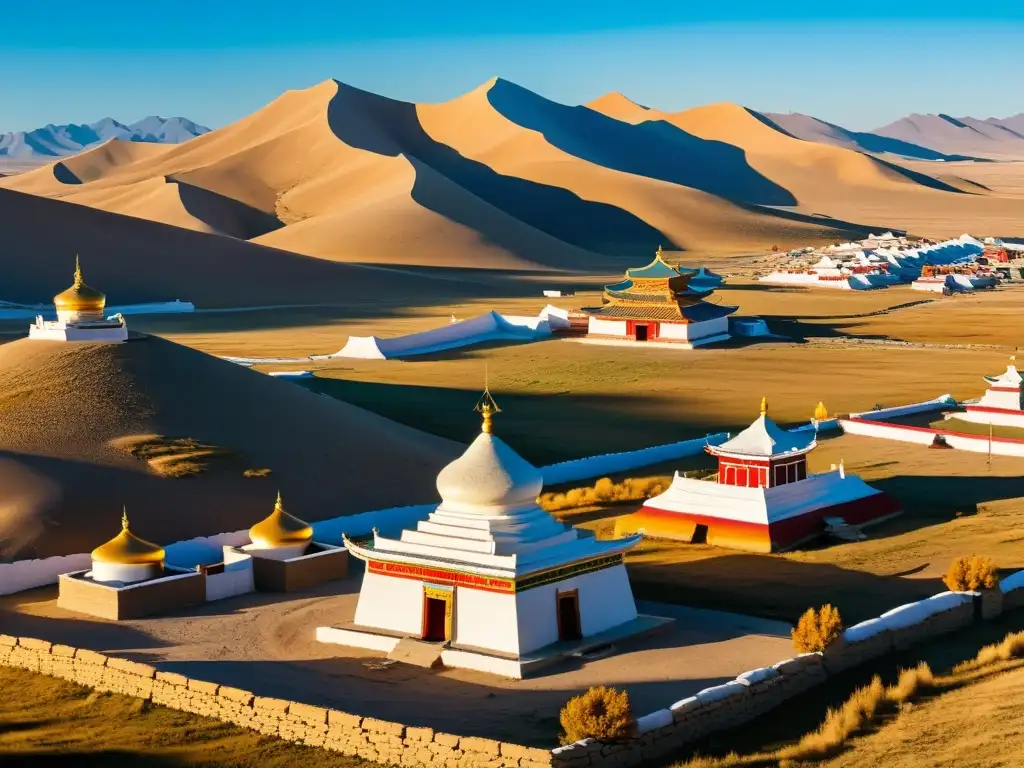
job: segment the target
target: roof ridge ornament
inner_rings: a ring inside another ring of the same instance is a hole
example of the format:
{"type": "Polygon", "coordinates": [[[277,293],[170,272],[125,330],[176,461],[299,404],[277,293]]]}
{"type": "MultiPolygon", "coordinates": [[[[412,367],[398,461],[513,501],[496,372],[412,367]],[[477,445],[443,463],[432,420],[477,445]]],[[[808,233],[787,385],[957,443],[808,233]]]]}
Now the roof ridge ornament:
{"type": "Polygon", "coordinates": [[[493,429],[493,425],[492,421],[494,415],[501,412],[500,408],[487,387],[485,388],[474,409],[474,410],[482,415],[482,420],[481,431],[486,434],[492,433],[493,429]]]}
{"type": "Polygon", "coordinates": [[[761,401],[760,408],[760,415],[763,417],[767,415],[768,408],[768,404],[766,396],[763,396],[761,401]]]}

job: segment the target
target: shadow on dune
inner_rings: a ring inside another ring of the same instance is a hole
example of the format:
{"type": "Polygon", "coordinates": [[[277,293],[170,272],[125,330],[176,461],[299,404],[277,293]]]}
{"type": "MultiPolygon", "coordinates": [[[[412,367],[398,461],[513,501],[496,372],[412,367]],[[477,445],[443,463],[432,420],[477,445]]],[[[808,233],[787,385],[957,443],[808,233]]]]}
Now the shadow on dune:
{"type": "Polygon", "coordinates": [[[189,214],[214,228],[218,233],[245,240],[255,238],[281,228],[285,225],[277,217],[254,208],[233,198],[167,176],[164,181],[177,186],[178,194],[182,205],[189,214]]]}
{"type": "Polygon", "coordinates": [[[616,170],[685,186],[729,199],[764,205],[797,205],[797,200],[790,192],[750,167],[743,150],[728,143],[702,139],[664,121],[648,121],[635,125],[618,121],[584,106],[570,107],[550,101],[511,83],[499,79],[487,93],[488,102],[501,114],[521,126],[542,133],[551,144],[568,153],[592,163],[616,170]]]}
{"type": "Polygon", "coordinates": [[[660,244],[676,248],[661,232],[633,214],[612,205],[585,200],[567,190],[497,173],[484,164],[466,158],[453,149],[432,139],[421,126],[414,104],[392,100],[339,83],[337,92],[328,106],[328,123],[336,138],[353,147],[385,156],[407,156],[417,172],[411,196],[417,203],[450,219],[478,231],[487,239],[530,261],[544,263],[545,254],[525,252],[519,239],[466,214],[464,203],[433,174],[423,172],[425,166],[481,200],[526,224],[566,243],[602,254],[636,257],[649,254],[660,244]]]}
{"type": "Polygon", "coordinates": [[[56,180],[64,184],[75,185],[79,185],[83,183],[73,171],[63,162],[56,162],[53,167],[53,174],[56,180]]]}

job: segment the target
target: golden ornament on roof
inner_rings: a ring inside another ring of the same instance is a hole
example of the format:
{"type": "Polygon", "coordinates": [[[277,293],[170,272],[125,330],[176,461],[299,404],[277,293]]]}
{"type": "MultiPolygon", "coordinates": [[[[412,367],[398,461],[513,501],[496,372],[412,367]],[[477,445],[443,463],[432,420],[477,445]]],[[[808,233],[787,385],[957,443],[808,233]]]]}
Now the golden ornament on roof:
{"type": "Polygon", "coordinates": [[[126,511],[124,509],[122,519],[122,530],[116,537],[92,551],[91,556],[93,561],[112,564],[129,565],[162,564],[165,558],[165,553],[162,547],[137,537],[130,530],[126,511]]]}
{"type": "Polygon", "coordinates": [[[760,405],[760,414],[763,416],[767,415],[768,405],[766,396],[763,397],[760,405]]]}
{"type": "Polygon", "coordinates": [[[106,298],[104,294],[86,285],[84,281],[78,257],[76,255],[76,267],[73,286],[53,297],[57,311],[87,312],[102,312],[105,306],[106,298]]]}
{"type": "Polygon", "coordinates": [[[482,415],[483,420],[480,430],[484,433],[491,434],[493,427],[493,415],[502,411],[487,388],[486,387],[474,410],[482,415]]]}
{"type": "Polygon", "coordinates": [[[306,543],[312,540],[313,530],[310,525],[285,511],[283,507],[280,491],[278,493],[274,508],[269,516],[252,527],[249,532],[251,542],[270,546],[287,546],[306,543]]]}
{"type": "Polygon", "coordinates": [[[819,402],[815,408],[814,413],[814,419],[818,421],[823,421],[828,419],[828,413],[826,408],[823,403],[824,402],[819,402]]]}

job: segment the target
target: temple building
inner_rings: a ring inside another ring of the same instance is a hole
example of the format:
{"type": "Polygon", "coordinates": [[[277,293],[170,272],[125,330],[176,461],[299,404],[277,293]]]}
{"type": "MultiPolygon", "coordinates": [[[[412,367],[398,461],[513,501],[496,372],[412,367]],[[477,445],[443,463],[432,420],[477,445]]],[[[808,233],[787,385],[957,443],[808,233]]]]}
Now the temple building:
{"type": "Polygon", "coordinates": [[[984,377],[989,386],[984,395],[975,403],[967,403],[965,412],[955,414],[956,418],[978,423],[1016,427],[1024,427],[1024,412],[1022,408],[1021,389],[1022,377],[1016,368],[1015,356],[1010,358],[1006,371],[998,376],[984,377]]]}
{"type": "Polygon", "coordinates": [[[430,664],[469,668],[519,678],[592,642],[610,642],[664,625],[668,620],[638,615],[623,561],[624,553],[639,541],[639,537],[605,541],[559,522],[537,505],[544,476],[492,432],[492,419],[499,409],[487,390],[476,407],[483,417],[482,430],[462,456],[441,470],[436,483],[442,501],[426,519],[392,539],[375,530],[370,541],[343,540],[350,553],[367,564],[353,623],[317,629],[318,640],[393,653],[412,646],[429,654],[430,664]]]}
{"type": "Polygon", "coordinates": [[[46,321],[40,314],[29,328],[29,338],[42,340],[104,342],[124,342],[127,338],[127,329],[123,317],[117,315],[111,319],[104,318],[106,299],[104,294],[88,286],[84,281],[80,265],[76,256],[76,267],[73,286],[54,297],[57,317],[56,321],[46,321]]]}
{"type": "Polygon", "coordinates": [[[616,531],[759,552],[783,551],[834,529],[862,526],[900,512],[897,500],[869,486],[856,476],[846,474],[842,466],[821,474],[808,474],[806,455],[816,447],[816,430],[783,431],[767,415],[767,402],[762,400],[760,416],[745,430],[718,445],[706,445],[707,452],[719,458],[717,480],[688,479],[676,472],[668,491],[647,501],[639,511],[617,521],[616,531]]]}
{"type": "Polygon", "coordinates": [[[346,578],[348,570],[348,553],[344,548],[314,541],[314,531],[311,525],[285,511],[280,492],[270,515],[253,526],[249,531],[250,543],[241,547],[240,551],[252,557],[256,589],[262,591],[292,591],[308,588],[327,581],[346,578]]]}
{"type": "Polygon", "coordinates": [[[696,290],[690,287],[691,281],[701,278],[702,273],[690,270],[682,270],[665,263],[660,245],[653,261],[645,267],[627,270],[624,280],[605,287],[601,307],[585,308],[581,311],[588,317],[586,339],[614,343],[637,342],[681,348],[689,348],[726,340],[730,337],[728,317],[737,311],[736,307],[712,304],[703,300],[712,293],[712,289],[696,290]]]}

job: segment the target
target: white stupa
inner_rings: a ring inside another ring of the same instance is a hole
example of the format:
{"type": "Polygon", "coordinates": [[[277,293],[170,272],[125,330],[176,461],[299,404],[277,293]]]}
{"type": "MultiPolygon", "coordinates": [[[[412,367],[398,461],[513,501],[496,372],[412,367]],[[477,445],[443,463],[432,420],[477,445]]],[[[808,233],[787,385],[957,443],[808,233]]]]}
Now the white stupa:
{"type": "Polygon", "coordinates": [[[640,536],[607,541],[559,522],[536,504],[543,485],[543,474],[492,433],[492,417],[499,410],[487,391],[476,408],[483,416],[482,431],[462,456],[440,471],[436,485],[443,501],[427,519],[393,539],[377,533],[367,542],[344,539],[350,553],[367,563],[354,622],[346,627],[320,627],[319,640],[391,652],[403,637],[443,643],[442,662],[447,666],[461,666],[521,677],[525,666],[555,644],[578,642],[618,627],[626,630],[639,619],[623,561],[624,552],[639,541],[640,536]]]}
{"type": "Polygon", "coordinates": [[[984,377],[990,387],[976,403],[967,403],[965,412],[956,414],[956,418],[977,423],[1015,427],[1024,427],[1024,408],[1022,404],[1021,384],[1024,380],[1016,367],[1015,356],[1012,356],[1005,372],[997,376],[984,377]]]}
{"type": "Polygon", "coordinates": [[[104,317],[106,298],[103,293],[85,284],[79,261],[76,256],[76,267],[73,285],[53,298],[57,316],[56,321],[47,321],[40,315],[29,329],[29,339],[58,341],[121,342],[127,340],[127,329],[123,317],[117,315],[109,320],[104,317]]]}

